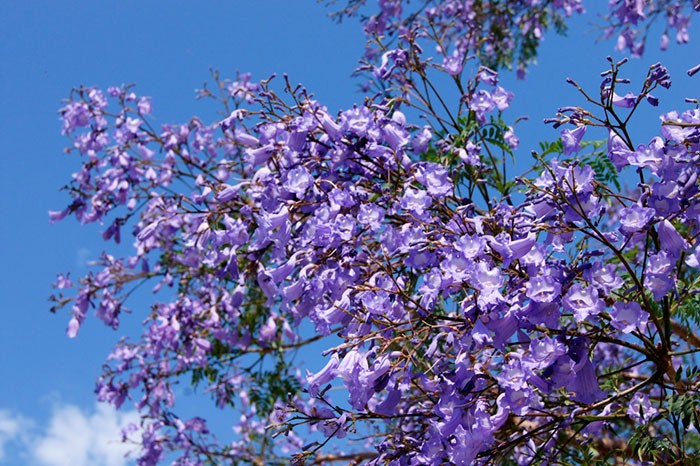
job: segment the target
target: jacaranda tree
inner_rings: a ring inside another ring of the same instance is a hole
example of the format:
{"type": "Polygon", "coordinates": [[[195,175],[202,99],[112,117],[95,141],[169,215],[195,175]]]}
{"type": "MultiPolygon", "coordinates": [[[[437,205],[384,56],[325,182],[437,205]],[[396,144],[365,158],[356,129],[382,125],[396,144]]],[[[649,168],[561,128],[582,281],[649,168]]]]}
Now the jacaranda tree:
{"type": "MultiPolygon", "coordinates": [[[[599,88],[586,90],[572,81],[572,99],[587,102],[583,107],[563,107],[546,122],[560,129],[560,139],[535,147],[527,174],[513,173],[512,157],[519,142],[506,110],[514,95],[499,85],[499,70],[514,69],[524,77],[546,31],[564,32],[569,18],[583,11],[583,0],[348,0],[330,3],[336,17],[360,20],[368,40],[358,71],[365,103],[336,113],[284,78],[255,82],[244,73],[229,81],[217,76],[199,95],[219,102],[225,117],[155,127],[149,118],[152,102],[128,87],[74,89],[62,110],[63,130],[83,164],[66,187],[71,199],[66,209],[50,213],[53,221],[72,215],[81,223],[102,223],[107,250],[85,277],[58,276],[53,310],[69,309],[68,335],[73,337],[91,312],[116,331],[125,312],[142,321],[140,336],[122,339],[107,361],[96,388],[98,398],[117,407],[136,405],[141,421],[125,432],[126,441],[138,442],[137,464],[371,464],[375,465],[510,464],[700,464],[700,338],[696,335],[700,322],[700,112],[697,100],[688,99],[679,110],[662,115],[658,132],[636,142],[631,136],[636,108],[655,104],[672,79],[662,64],[651,65],[646,76],[625,77],[624,63],[610,59],[599,88]],[[174,388],[187,385],[238,421],[230,438],[212,433],[204,417],[185,417],[174,388]],[[145,285],[153,290],[151,309],[128,308],[134,290],[145,285]],[[117,257],[109,247],[127,237],[134,245],[129,256],[117,257]],[[590,127],[602,129],[608,140],[586,140],[590,127]],[[313,358],[323,362],[310,371],[298,361],[313,358]],[[631,192],[620,188],[620,177],[634,180],[631,192]]],[[[690,0],[610,0],[603,31],[632,55],[642,56],[652,22],[662,25],[661,47],[689,41],[688,27],[698,3],[690,0]]]]}

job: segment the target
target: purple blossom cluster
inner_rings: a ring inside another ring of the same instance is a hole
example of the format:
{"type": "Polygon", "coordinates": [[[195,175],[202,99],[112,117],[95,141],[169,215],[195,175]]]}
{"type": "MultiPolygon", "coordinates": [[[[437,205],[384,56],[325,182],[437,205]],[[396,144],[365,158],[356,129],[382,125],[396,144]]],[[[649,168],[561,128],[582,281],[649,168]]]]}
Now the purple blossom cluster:
{"type": "MultiPolygon", "coordinates": [[[[72,200],[64,210],[49,213],[53,221],[73,214],[79,222],[104,224],[104,241],[134,240],[130,257],[103,254],[92,272],[76,281],[63,274],[55,283],[54,309],[71,308],[68,335],[75,338],[90,310],[115,330],[128,312],[142,319],[142,333],[115,346],[97,386],[97,397],[118,407],[134,402],[142,421],[124,433],[140,440],[139,465],[157,465],[176,454],[176,464],[331,464],[346,460],[375,465],[559,464],[573,458],[579,442],[597,460],[631,434],[650,427],[676,442],[686,425],[668,396],[697,397],[700,381],[679,366],[693,364],[699,346],[690,314],[700,281],[700,188],[700,112],[697,108],[661,115],[661,132],[646,145],[633,145],[626,125],[637,106],[659,103],[651,92],[671,85],[669,74],[660,64],[651,67],[640,92],[619,95],[621,62],[604,73],[599,98],[586,98],[594,108],[564,107],[552,122],[562,128],[560,141],[536,157],[535,175],[510,180],[504,160],[519,146],[516,134],[502,118],[514,95],[498,85],[499,58],[535,46],[545,28],[582,9],[580,1],[431,2],[409,14],[408,2],[385,0],[364,25],[373,36],[399,34],[410,46],[384,51],[375,77],[402,85],[413,101],[382,95],[335,114],[285,79],[285,99],[276,94],[274,81],[254,82],[249,74],[217,83],[228,117],[208,125],[197,119],[156,129],[149,118],[152,102],[127,88],[77,88],[61,111],[63,130],[84,162],[67,188],[72,200]],[[461,75],[468,54],[478,52],[479,68],[461,85],[458,109],[435,109],[421,90],[432,83],[415,62],[426,25],[444,60],[439,68],[451,76],[461,75]],[[237,418],[233,439],[221,439],[201,417],[182,417],[177,384],[190,384],[237,418]],[[127,310],[130,294],[146,283],[153,293],[151,310],[127,310]],[[636,190],[627,193],[604,181],[619,171],[633,172],[640,180],[636,190]],[[312,344],[325,345],[318,370],[300,363],[312,344]],[[604,127],[608,145],[583,141],[588,127],[604,127]],[[402,106],[424,109],[422,124],[413,124],[402,106]],[[519,31],[496,42],[485,31],[519,31]]],[[[613,15],[645,14],[645,2],[611,2],[613,15]]],[[[646,460],[645,454],[620,448],[613,458],[646,460]]],[[[670,449],[656,456],[669,464],[687,453],[670,449]]],[[[218,98],[204,89],[200,96],[218,98]]]]}
{"type": "Polygon", "coordinates": [[[605,33],[607,37],[617,35],[616,49],[621,50],[628,50],[631,55],[639,57],[643,55],[649,29],[653,22],[648,20],[661,17],[665,20],[664,29],[660,39],[659,46],[661,50],[667,50],[672,38],[679,44],[686,44],[690,41],[689,28],[693,11],[698,11],[698,2],[690,1],[662,0],[609,0],[609,7],[610,14],[606,19],[610,22],[605,33]]]}
{"type": "MultiPolygon", "coordinates": [[[[505,3],[496,1],[455,0],[418,2],[407,0],[380,0],[370,14],[361,13],[366,3],[375,4],[364,0],[349,0],[345,8],[335,14],[340,17],[360,15],[368,42],[366,57],[371,61],[376,57],[381,57],[381,65],[375,74],[384,80],[397,68],[410,68],[415,54],[421,54],[424,49],[435,48],[436,56],[441,62],[440,69],[452,76],[460,75],[468,61],[475,56],[481,64],[494,68],[517,65],[524,74],[525,67],[533,61],[540,41],[547,29],[564,27],[567,18],[584,11],[582,0],[558,0],[553,2],[537,0],[518,0],[505,3]]],[[[397,78],[403,74],[398,71],[397,78]]]]}
{"type": "MultiPolygon", "coordinates": [[[[436,67],[428,57],[435,57],[441,71],[453,76],[460,75],[469,61],[475,59],[478,63],[496,69],[504,67],[517,67],[520,76],[524,76],[527,66],[535,60],[538,46],[547,31],[553,29],[560,33],[565,31],[568,18],[585,12],[583,0],[520,0],[507,2],[472,0],[432,0],[419,2],[408,0],[380,0],[376,2],[364,0],[344,0],[345,6],[334,14],[339,18],[360,16],[368,41],[366,55],[369,62],[378,65],[374,70],[375,77],[384,80],[393,78],[402,81],[406,78],[406,69],[436,67]]],[[[650,28],[656,23],[657,18],[663,18],[665,22],[659,45],[661,50],[667,50],[672,36],[678,44],[689,43],[689,28],[693,12],[699,10],[696,2],[688,0],[608,0],[608,11],[601,26],[605,38],[616,37],[616,49],[629,51],[633,56],[642,56],[650,28]]],[[[335,4],[337,0],[326,0],[330,4],[335,4]]]]}

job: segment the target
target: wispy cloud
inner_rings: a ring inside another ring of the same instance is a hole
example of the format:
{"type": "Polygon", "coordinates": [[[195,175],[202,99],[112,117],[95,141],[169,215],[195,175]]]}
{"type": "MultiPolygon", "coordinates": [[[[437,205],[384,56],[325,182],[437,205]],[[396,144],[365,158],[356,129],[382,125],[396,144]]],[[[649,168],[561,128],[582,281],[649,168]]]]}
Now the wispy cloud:
{"type": "Polygon", "coordinates": [[[135,411],[120,412],[108,405],[98,404],[90,412],[73,405],[59,404],[54,406],[50,419],[43,427],[36,421],[8,411],[0,410],[0,461],[10,449],[3,448],[11,444],[17,447],[18,455],[36,466],[126,466],[132,463],[128,455],[135,450],[135,445],[122,443],[122,429],[139,418],[135,411]]]}
{"type": "Polygon", "coordinates": [[[87,248],[81,247],[76,253],[75,263],[78,268],[86,268],[89,264],[89,260],[91,255],[91,251],[87,248]]]}
{"type": "Polygon", "coordinates": [[[6,455],[5,449],[7,444],[20,442],[20,440],[25,439],[27,432],[31,429],[32,425],[31,421],[21,416],[6,410],[0,410],[0,461],[3,461],[6,455]]]}

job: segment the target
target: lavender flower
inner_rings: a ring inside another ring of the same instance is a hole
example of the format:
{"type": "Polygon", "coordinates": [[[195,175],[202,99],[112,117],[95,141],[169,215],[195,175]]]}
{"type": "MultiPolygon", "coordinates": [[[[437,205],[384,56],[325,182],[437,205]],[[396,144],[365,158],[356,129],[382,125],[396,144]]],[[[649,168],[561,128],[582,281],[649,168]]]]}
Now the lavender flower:
{"type": "Polygon", "coordinates": [[[630,333],[636,330],[644,332],[646,328],[648,320],[648,313],[642,310],[641,306],[635,302],[616,302],[610,312],[612,319],[611,324],[618,330],[624,333],[630,333]]]}
{"type": "Polygon", "coordinates": [[[580,142],[584,135],[586,131],[586,126],[577,126],[574,130],[564,129],[561,133],[561,139],[563,144],[564,150],[564,154],[568,156],[579,151],[581,149],[580,142]]]}
{"type": "Polygon", "coordinates": [[[578,284],[574,284],[568,291],[562,300],[563,305],[574,314],[574,317],[577,322],[582,322],[586,320],[591,316],[595,316],[604,310],[604,303],[600,300],[596,289],[592,287],[585,288],[578,284]]]}
{"type": "Polygon", "coordinates": [[[658,410],[654,408],[648,396],[645,394],[637,392],[630,401],[627,411],[627,415],[634,421],[641,424],[646,424],[658,414],[658,410]]]}
{"type": "Polygon", "coordinates": [[[644,207],[637,204],[634,204],[629,207],[620,210],[620,216],[621,230],[626,233],[633,233],[644,229],[652,219],[655,213],[653,209],[644,207]]]}

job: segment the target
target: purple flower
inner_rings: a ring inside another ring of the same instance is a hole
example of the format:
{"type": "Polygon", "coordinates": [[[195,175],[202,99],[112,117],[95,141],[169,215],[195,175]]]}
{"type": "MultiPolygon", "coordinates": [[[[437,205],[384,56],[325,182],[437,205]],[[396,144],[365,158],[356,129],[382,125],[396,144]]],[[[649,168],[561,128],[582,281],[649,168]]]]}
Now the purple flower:
{"type": "Polygon", "coordinates": [[[84,127],[89,124],[91,115],[88,106],[81,102],[71,102],[60,111],[63,119],[63,134],[69,134],[79,127],[84,127]]]}
{"type": "Polygon", "coordinates": [[[510,353],[508,361],[502,365],[502,372],[496,376],[500,386],[503,388],[508,388],[512,390],[528,389],[527,384],[528,371],[524,370],[521,360],[520,355],[516,353],[510,353]]]}
{"type": "Polygon", "coordinates": [[[536,234],[531,232],[526,237],[515,240],[513,240],[506,234],[500,235],[496,237],[486,236],[483,238],[487,239],[490,247],[501,255],[503,259],[503,266],[508,267],[513,261],[521,258],[527,254],[532,248],[536,241],[536,234]]]}
{"type": "Polygon", "coordinates": [[[648,320],[648,313],[642,309],[638,303],[632,301],[627,303],[618,301],[613,306],[610,312],[612,319],[611,323],[613,327],[622,332],[627,334],[633,332],[634,330],[645,331],[648,320]]]}
{"type": "Polygon", "coordinates": [[[678,232],[671,222],[664,218],[657,226],[658,235],[662,250],[666,252],[671,258],[679,258],[681,251],[685,250],[689,248],[689,244],[678,232]]]}
{"type": "Polygon", "coordinates": [[[400,390],[389,390],[388,394],[385,399],[381,403],[377,404],[373,411],[380,414],[387,416],[392,416],[395,412],[396,408],[401,400],[402,395],[400,390]]]}
{"type": "Polygon", "coordinates": [[[277,335],[277,326],[276,319],[272,315],[268,317],[267,322],[263,325],[261,327],[259,335],[260,335],[260,339],[263,344],[271,342],[276,339],[277,335]]]}
{"type": "Polygon", "coordinates": [[[446,278],[450,279],[454,282],[459,283],[467,279],[472,271],[474,266],[473,261],[464,257],[460,254],[449,253],[440,264],[440,268],[444,273],[446,278]]]}
{"type": "Polygon", "coordinates": [[[492,86],[496,86],[498,82],[498,73],[490,68],[483,66],[481,66],[478,71],[477,75],[477,79],[483,82],[492,86]]]}
{"type": "Polygon", "coordinates": [[[628,159],[628,160],[631,165],[650,169],[652,173],[657,174],[660,167],[664,159],[664,144],[662,139],[658,137],[654,137],[648,146],[640,145],[628,159]]]}
{"type": "Polygon", "coordinates": [[[579,151],[581,148],[580,143],[586,131],[586,126],[578,126],[573,130],[563,129],[561,133],[561,139],[564,149],[564,154],[568,156],[579,151]]]}
{"type": "Polygon", "coordinates": [[[379,229],[384,218],[384,211],[379,207],[373,204],[362,204],[359,209],[357,216],[357,219],[361,224],[369,226],[369,228],[375,231],[379,229]]]}
{"type": "MultiPolygon", "coordinates": [[[[494,346],[503,350],[505,344],[516,332],[518,330],[519,322],[515,314],[515,310],[510,309],[503,314],[493,311],[482,319],[487,328],[492,331],[494,335],[493,342],[494,346]]],[[[495,302],[498,297],[495,292],[494,294],[496,299],[491,300],[495,302]]],[[[484,301],[483,297],[479,297],[484,301]]]]}
{"type": "Polygon", "coordinates": [[[505,133],[504,134],[504,140],[511,148],[516,149],[518,148],[520,142],[512,127],[509,127],[505,133]]]}
{"type": "Polygon", "coordinates": [[[326,364],[319,372],[312,374],[307,371],[306,380],[310,395],[315,397],[318,393],[320,387],[326,384],[335,378],[337,374],[337,370],[339,363],[339,358],[337,354],[333,353],[330,360],[326,364]]]}
{"type": "Polygon", "coordinates": [[[474,271],[471,276],[471,281],[474,287],[486,293],[497,290],[503,285],[503,277],[500,269],[496,267],[492,268],[483,262],[480,262],[474,271]]]}
{"type": "Polygon", "coordinates": [[[346,129],[342,123],[337,123],[335,119],[331,117],[328,113],[323,112],[321,116],[321,124],[326,133],[332,141],[336,141],[340,139],[343,135],[346,129]]]}
{"type": "Polygon", "coordinates": [[[590,193],[584,193],[571,196],[571,201],[573,206],[565,205],[565,219],[570,222],[579,222],[585,219],[589,219],[599,215],[602,211],[604,204],[600,202],[600,198],[590,193]]]}
{"type": "Polygon", "coordinates": [[[152,109],[151,98],[149,97],[140,97],[137,104],[138,113],[143,116],[148,115],[151,113],[152,109]]]}
{"type": "Polygon", "coordinates": [[[576,337],[568,343],[569,349],[569,356],[574,363],[571,367],[574,376],[566,377],[563,381],[567,389],[575,393],[573,399],[582,403],[590,404],[602,399],[607,395],[600,389],[596,375],[596,371],[589,357],[589,340],[585,337],[576,337]]]}
{"type": "Polygon", "coordinates": [[[74,315],[70,320],[67,329],[66,333],[69,338],[74,338],[77,336],[81,323],[81,321],[79,317],[74,315]]]}
{"type": "Polygon", "coordinates": [[[412,143],[413,147],[412,149],[414,153],[420,153],[424,152],[427,148],[429,143],[432,138],[432,132],[430,126],[425,126],[417,133],[413,137],[412,143]]]}
{"type": "Polygon", "coordinates": [[[355,201],[351,193],[347,191],[339,189],[334,188],[328,195],[328,199],[330,203],[333,212],[339,212],[343,208],[350,208],[355,205],[355,201]]]}
{"type": "Polygon", "coordinates": [[[561,316],[561,311],[558,303],[541,303],[534,301],[530,301],[527,308],[526,318],[528,322],[535,324],[543,324],[550,328],[560,328],[559,320],[561,316]]]}
{"type": "Polygon", "coordinates": [[[70,209],[67,208],[61,211],[49,211],[49,218],[51,223],[62,220],[63,219],[70,213],[70,209]]]}
{"type": "MultiPolygon", "coordinates": [[[[367,402],[374,392],[373,385],[368,383],[375,371],[369,369],[367,358],[367,354],[361,352],[355,349],[351,349],[343,358],[337,368],[337,373],[344,381],[349,393],[349,401],[352,407],[356,409],[364,409],[367,402]]],[[[379,370],[385,369],[383,365],[379,370]]],[[[386,367],[385,373],[390,368],[386,367]]]]}
{"type": "Polygon", "coordinates": [[[481,146],[476,144],[471,141],[468,141],[465,148],[457,148],[456,151],[457,156],[466,163],[470,165],[477,166],[481,165],[481,146]]]}
{"type": "Polygon", "coordinates": [[[228,87],[229,94],[239,102],[245,101],[249,103],[253,102],[254,95],[259,89],[259,84],[252,82],[252,75],[249,73],[244,73],[239,75],[237,80],[230,84],[228,87]]]}
{"type": "Polygon", "coordinates": [[[452,181],[449,179],[447,170],[438,164],[425,162],[427,163],[421,163],[416,166],[415,179],[424,186],[429,194],[434,197],[441,198],[446,196],[452,193],[453,189],[452,181]]]}
{"type": "Polygon", "coordinates": [[[496,102],[494,100],[492,96],[488,91],[484,90],[479,90],[473,97],[469,103],[469,108],[475,112],[479,121],[486,121],[485,115],[490,112],[493,111],[496,106],[496,102]]]}
{"type": "Polygon", "coordinates": [[[621,230],[625,233],[633,233],[644,229],[654,216],[655,212],[654,209],[643,207],[637,204],[634,204],[629,207],[621,209],[620,216],[621,230]]]}
{"type": "MultiPolygon", "coordinates": [[[[567,169],[563,177],[564,185],[564,189],[569,193],[575,193],[579,195],[584,194],[590,194],[593,190],[593,182],[595,179],[595,173],[592,167],[588,166],[575,165],[567,169]]],[[[572,202],[580,202],[576,198],[572,198],[572,202]]]]}
{"type": "Polygon", "coordinates": [[[287,176],[287,180],[284,187],[290,192],[294,193],[298,198],[302,198],[305,194],[307,190],[313,183],[310,172],[305,167],[301,166],[291,169],[287,176]]]}
{"type": "Polygon", "coordinates": [[[698,245],[695,249],[693,253],[689,254],[685,261],[685,262],[689,267],[696,268],[700,268],[700,245],[698,245]]]}
{"type": "Polygon", "coordinates": [[[563,305],[569,310],[573,312],[575,321],[580,323],[586,320],[591,315],[595,316],[602,312],[605,307],[603,301],[599,299],[597,290],[592,287],[584,288],[581,284],[577,283],[570,288],[562,300],[563,305]]]}
{"type": "Polygon", "coordinates": [[[648,395],[636,392],[630,401],[627,411],[627,415],[634,421],[641,424],[645,424],[647,423],[658,414],[658,410],[652,405],[648,395]]]}
{"type": "Polygon", "coordinates": [[[491,98],[493,102],[500,111],[507,109],[514,96],[513,93],[499,86],[491,93],[491,98]]]}
{"type": "Polygon", "coordinates": [[[406,51],[399,49],[386,51],[382,56],[380,66],[374,69],[373,74],[378,78],[384,80],[389,79],[395,68],[405,66],[408,57],[406,51]]]}
{"type": "Polygon", "coordinates": [[[610,130],[608,142],[608,155],[610,159],[619,171],[620,170],[629,164],[629,160],[633,155],[633,153],[622,139],[614,132],[610,130]]]}
{"type": "Polygon", "coordinates": [[[480,429],[472,430],[465,429],[462,425],[458,425],[454,432],[454,441],[448,446],[450,463],[459,466],[469,466],[473,463],[478,453],[485,447],[490,436],[489,432],[480,429]]]}
{"type": "Polygon", "coordinates": [[[636,104],[637,100],[637,96],[630,92],[628,92],[625,96],[621,97],[617,94],[613,94],[612,104],[624,108],[632,108],[636,104]]]}
{"type": "Polygon", "coordinates": [[[662,299],[666,294],[670,290],[675,286],[675,279],[674,268],[675,258],[672,259],[665,251],[649,256],[645,272],[644,286],[653,293],[656,300],[662,299]]]}
{"type": "Polygon", "coordinates": [[[350,304],[350,290],[346,290],[341,297],[323,309],[315,309],[313,320],[315,321],[317,330],[318,331],[325,335],[329,334],[332,326],[349,319],[350,315],[348,311],[350,304]]]}
{"type": "Polygon", "coordinates": [[[514,390],[507,387],[497,399],[497,405],[499,409],[517,416],[524,416],[529,412],[532,405],[536,405],[538,398],[532,389],[526,386],[523,390],[514,390]]]}
{"type": "Polygon", "coordinates": [[[442,65],[444,69],[447,73],[451,75],[456,76],[460,74],[463,68],[463,63],[464,59],[463,54],[460,54],[458,50],[454,50],[450,55],[444,57],[442,65]]]}
{"type": "Polygon", "coordinates": [[[413,189],[409,187],[406,187],[403,197],[401,199],[400,204],[402,208],[411,212],[420,218],[430,206],[432,202],[431,198],[426,191],[413,189]]]}
{"type": "Polygon", "coordinates": [[[240,185],[236,185],[232,186],[227,184],[222,184],[220,190],[215,194],[215,198],[217,202],[225,203],[237,197],[240,193],[241,189],[240,185]]]}
{"type": "Polygon", "coordinates": [[[674,262],[673,257],[669,256],[665,251],[658,252],[660,253],[650,255],[647,262],[647,266],[645,271],[647,274],[660,275],[672,275],[674,266],[674,262]]]}
{"type": "Polygon", "coordinates": [[[683,143],[686,141],[697,141],[700,137],[700,131],[697,126],[700,122],[700,109],[694,109],[683,112],[679,117],[678,112],[672,111],[659,117],[664,124],[661,129],[661,134],[666,138],[678,143],[683,143]]]}
{"type": "Polygon", "coordinates": [[[485,244],[483,237],[476,235],[466,235],[459,238],[452,246],[466,258],[476,258],[482,254],[485,244]]]}
{"type": "Polygon", "coordinates": [[[657,83],[663,87],[668,88],[671,86],[671,79],[669,74],[667,68],[659,63],[655,63],[657,64],[652,65],[649,72],[647,80],[648,85],[650,86],[655,83],[657,83]]]}
{"type": "Polygon", "coordinates": [[[362,292],[360,295],[360,300],[370,314],[382,315],[390,305],[389,294],[384,291],[375,292],[371,291],[369,292],[362,292]]]}
{"type": "Polygon", "coordinates": [[[607,395],[600,388],[596,374],[595,368],[586,354],[579,363],[574,366],[575,376],[567,382],[567,389],[575,393],[573,400],[587,404],[594,403],[603,399],[607,395]]]}
{"type": "Polygon", "coordinates": [[[548,336],[545,336],[541,338],[530,341],[530,350],[528,354],[523,357],[523,365],[532,370],[542,370],[554,363],[555,360],[561,356],[565,355],[567,351],[565,345],[561,342],[548,336]]]}
{"type": "Polygon", "coordinates": [[[648,103],[653,106],[656,107],[659,105],[659,99],[650,94],[646,94],[646,96],[645,97],[648,103]]]}
{"type": "Polygon", "coordinates": [[[393,356],[390,354],[384,354],[377,358],[374,362],[368,369],[361,371],[360,380],[363,386],[371,388],[371,391],[375,393],[381,392],[385,388],[389,380],[390,371],[392,370],[391,360],[393,356]]]}
{"type": "Polygon", "coordinates": [[[274,147],[271,145],[265,145],[259,147],[246,149],[246,153],[248,157],[248,162],[252,165],[256,167],[268,161],[274,152],[274,147]]]}
{"type": "Polygon", "coordinates": [[[526,296],[536,302],[543,303],[549,303],[558,298],[561,288],[560,284],[551,276],[546,275],[544,276],[537,276],[530,279],[526,285],[526,296]]]}
{"type": "Polygon", "coordinates": [[[584,272],[584,278],[600,290],[605,294],[609,294],[613,291],[622,287],[624,283],[622,279],[618,273],[617,266],[613,264],[604,265],[600,262],[595,262],[591,267],[584,272]]]}
{"type": "Polygon", "coordinates": [[[384,124],[382,129],[384,134],[384,138],[389,146],[390,147],[395,150],[401,149],[409,143],[410,139],[409,133],[401,126],[392,120],[389,120],[384,124]]]}

